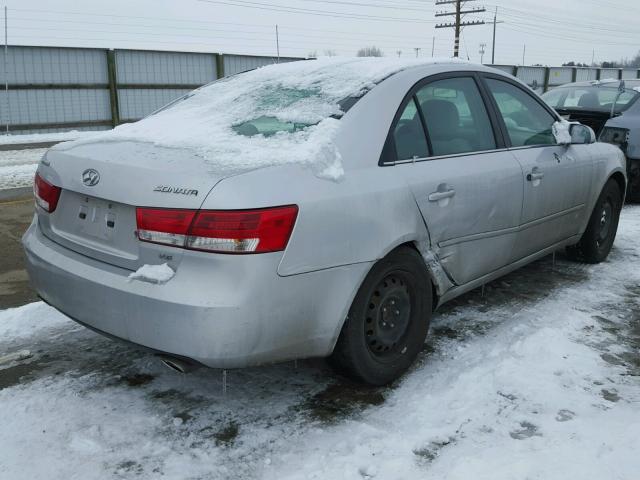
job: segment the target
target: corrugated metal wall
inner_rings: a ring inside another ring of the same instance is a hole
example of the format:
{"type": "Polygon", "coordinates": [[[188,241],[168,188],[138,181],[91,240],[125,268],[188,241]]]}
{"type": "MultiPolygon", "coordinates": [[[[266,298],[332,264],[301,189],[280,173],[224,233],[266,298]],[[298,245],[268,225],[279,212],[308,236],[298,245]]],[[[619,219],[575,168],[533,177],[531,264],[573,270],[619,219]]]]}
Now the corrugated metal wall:
{"type": "Polygon", "coordinates": [[[165,52],[124,50],[117,50],[115,54],[115,61],[118,84],[118,96],[119,116],[121,121],[130,121],[139,119],[154,111],[199,86],[210,82],[218,78],[216,55],[212,54],[165,52]]]}
{"type": "MultiPolygon", "coordinates": [[[[8,121],[11,133],[53,132],[74,129],[106,129],[118,123],[140,119],[195,88],[221,77],[275,63],[272,57],[225,55],[210,53],[169,52],[155,51],[84,49],[70,48],[9,46],[8,55],[9,109],[7,105],[4,89],[0,89],[0,126],[4,127],[8,121]]],[[[4,81],[4,50],[0,48],[0,80],[4,81]]],[[[300,60],[295,58],[280,58],[281,62],[300,60]]]]}
{"type": "Polygon", "coordinates": [[[597,79],[598,69],[594,68],[578,68],[576,75],[576,81],[593,81],[597,79]]]}
{"type": "MultiPolygon", "coordinates": [[[[246,71],[262,66],[268,65],[276,62],[277,58],[273,57],[243,56],[239,55],[224,55],[224,70],[225,76],[227,76],[246,71]]],[[[284,63],[299,60],[294,58],[284,58],[280,57],[279,63],[284,63]]]]}
{"type": "Polygon", "coordinates": [[[116,69],[119,83],[124,84],[176,84],[201,85],[217,79],[216,56],[212,54],[147,51],[124,50],[116,50],[116,69]]]}
{"type": "MultiPolygon", "coordinates": [[[[0,128],[8,124],[13,133],[61,131],[72,129],[100,129],[109,128],[118,123],[137,120],[197,87],[219,78],[274,63],[276,59],[272,57],[177,52],[10,46],[8,50],[8,72],[4,72],[4,50],[0,48],[0,80],[7,78],[10,85],[8,101],[4,89],[0,88],[0,128]]],[[[639,71],[634,69],[602,69],[592,68],[495,65],[494,67],[516,76],[540,93],[546,90],[569,82],[613,78],[639,78],[639,71]]],[[[296,58],[281,58],[280,62],[300,60],[296,58]]]]}
{"type": "Polygon", "coordinates": [[[0,50],[0,78],[4,79],[8,73],[9,91],[8,109],[4,88],[0,92],[0,122],[4,125],[8,122],[18,132],[25,130],[20,126],[52,126],[38,131],[57,130],[56,125],[78,122],[91,122],[93,127],[100,127],[100,122],[108,122],[112,119],[109,103],[106,51],[97,49],[49,48],[33,47],[13,47],[8,49],[7,66],[7,73],[4,72],[4,51],[0,50]]]}
{"type": "Polygon", "coordinates": [[[573,68],[569,67],[551,67],[549,71],[549,79],[548,86],[552,88],[553,87],[561,85],[572,82],[573,68]]]}
{"type": "Polygon", "coordinates": [[[545,72],[544,70],[537,67],[520,67],[517,71],[517,77],[538,93],[544,93],[545,72]]]}
{"type": "Polygon", "coordinates": [[[610,68],[608,69],[601,69],[601,74],[600,79],[618,79],[620,70],[618,69],[610,68]]]}

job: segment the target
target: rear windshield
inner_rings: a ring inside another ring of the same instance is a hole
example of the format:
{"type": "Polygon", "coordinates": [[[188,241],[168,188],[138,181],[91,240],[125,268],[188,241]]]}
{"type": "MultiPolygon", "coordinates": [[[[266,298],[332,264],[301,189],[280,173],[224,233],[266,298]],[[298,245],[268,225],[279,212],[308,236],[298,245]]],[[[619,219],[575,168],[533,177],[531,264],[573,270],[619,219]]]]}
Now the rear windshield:
{"type": "Polygon", "coordinates": [[[554,108],[560,110],[564,109],[593,111],[610,112],[615,105],[614,112],[620,112],[627,108],[640,96],[640,92],[629,88],[619,89],[617,83],[603,85],[581,86],[562,87],[557,88],[546,93],[542,96],[545,101],[554,108]]]}
{"type": "Polygon", "coordinates": [[[280,132],[292,133],[313,125],[308,123],[294,122],[285,122],[271,116],[260,116],[260,117],[233,126],[234,131],[241,135],[248,136],[261,135],[268,137],[276,134],[280,132]]]}
{"type": "Polygon", "coordinates": [[[285,87],[278,85],[264,85],[254,92],[256,112],[274,112],[274,115],[260,115],[232,125],[233,129],[237,134],[250,137],[256,135],[261,135],[268,137],[281,133],[294,133],[319,123],[322,119],[330,117],[340,119],[367,91],[360,92],[357,97],[351,96],[341,100],[331,109],[324,105],[320,108],[317,106],[323,104],[322,92],[318,89],[306,88],[301,89],[285,87]],[[286,111],[294,106],[293,111],[286,111]]]}
{"type": "MultiPolygon", "coordinates": [[[[279,133],[294,133],[317,124],[325,118],[339,119],[353,107],[378,81],[363,87],[355,94],[331,102],[330,96],[320,88],[300,88],[285,86],[278,82],[272,83],[265,83],[257,87],[243,99],[251,98],[252,109],[255,115],[245,120],[231,125],[234,132],[240,135],[249,137],[257,135],[269,137],[279,133]]],[[[242,73],[215,81],[177,99],[151,114],[155,115],[175,107],[197,95],[200,90],[206,89],[221,83],[239,83],[243,77],[242,73]]]]}

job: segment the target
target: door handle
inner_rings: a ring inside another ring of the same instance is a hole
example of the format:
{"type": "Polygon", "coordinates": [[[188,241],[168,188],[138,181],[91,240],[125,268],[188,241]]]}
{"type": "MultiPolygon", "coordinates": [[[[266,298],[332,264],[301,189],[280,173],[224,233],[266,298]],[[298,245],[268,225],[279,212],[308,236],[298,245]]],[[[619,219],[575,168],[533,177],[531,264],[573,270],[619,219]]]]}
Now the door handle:
{"type": "Polygon", "coordinates": [[[453,188],[449,188],[448,190],[441,191],[439,190],[430,194],[429,193],[428,200],[431,202],[437,202],[443,199],[450,198],[454,196],[456,192],[453,188]]]}
{"type": "Polygon", "coordinates": [[[540,180],[544,177],[544,173],[536,168],[526,176],[527,180],[530,181],[540,180]]]}

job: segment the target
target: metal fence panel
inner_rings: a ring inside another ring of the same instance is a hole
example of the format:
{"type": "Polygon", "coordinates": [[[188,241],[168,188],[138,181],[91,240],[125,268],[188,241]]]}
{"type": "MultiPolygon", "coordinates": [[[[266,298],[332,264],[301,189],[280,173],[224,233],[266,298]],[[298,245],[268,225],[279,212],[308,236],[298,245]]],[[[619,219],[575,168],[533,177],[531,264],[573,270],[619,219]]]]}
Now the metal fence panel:
{"type": "Polygon", "coordinates": [[[557,86],[572,82],[573,78],[573,69],[570,67],[550,67],[549,82],[549,86],[557,86]]]}
{"type": "Polygon", "coordinates": [[[619,77],[619,69],[611,68],[607,69],[602,69],[600,78],[601,80],[610,79],[618,79],[619,77]]]}
{"type": "Polygon", "coordinates": [[[116,50],[116,68],[118,83],[123,84],[171,84],[200,85],[211,82],[217,78],[217,72],[215,55],[198,53],[160,52],[150,51],[116,50]]]}
{"type": "Polygon", "coordinates": [[[185,94],[189,92],[189,89],[120,89],[118,94],[120,115],[121,120],[126,121],[138,120],[185,94]]]}
{"type": "Polygon", "coordinates": [[[255,57],[235,55],[224,55],[224,68],[225,76],[231,75],[254,69],[258,67],[271,64],[276,63],[276,59],[274,58],[255,57]]]}
{"type": "MultiPolygon", "coordinates": [[[[8,67],[8,84],[107,84],[106,50],[87,49],[43,47],[21,47],[9,46],[7,59],[8,67]]],[[[4,49],[0,49],[0,78],[5,80],[4,63],[4,49]]]]}
{"type": "Polygon", "coordinates": [[[11,129],[11,135],[34,134],[60,133],[72,131],[100,131],[109,130],[113,127],[107,125],[103,126],[98,125],[94,126],[75,126],[71,127],[49,128],[39,128],[17,129],[11,129]]]}
{"type": "Polygon", "coordinates": [[[514,68],[516,67],[509,65],[487,65],[493,68],[497,69],[512,75],[514,74],[514,68]]]}
{"type": "MultiPolygon", "coordinates": [[[[107,129],[113,113],[115,120],[132,121],[141,118],[186,93],[193,87],[208,83],[223,74],[227,76],[275,63],[278,59],[270,57],[200,53],[123,50],[108,51],[103,49],[10,46],[7,60],[8,72],[4,72],[4,50],[0,48],[0,81],[7,75],[10,86],[15,86],[9,93],[10,109],[6,108],[4,91],[0,89],[0,124],[9,123],[12,132],[37,131],[62,131],[66,129],[107,129]],[[225,69],[219,72],[218,67],[225,69]]],[[[521,66],[517,68],[517,77],[540,92],[544,88],[548,71],[548,89],[570,82],[614,78],[634,79],[639,77],[637,69],[608,69],[586,68],[521,66]]],[[[511,65],[493,65],[493,67],[510,74],[516,73],[516,67],[511,65]]],[[[297,61],[301,58],[281,57],[280,62],[297,61]]]]}
{"type": "MultiPolygon", "coordinates": [[[[9,125],[20,125],[49,123],[54,124],[90,121],[110,121],[111,115],[108,89],[40,89],[31,90],[9,90],[9,125]]],[[[5,90],[0,90],[0,101],[2,116],[1,123],[5,124],[7,120],[6,97],[5,90]]]]}
{"type": "Polygon", "coordinates": [[[576,81],[580,82],[581,81],[593,81],[597,79],[598,69],[594,68],[578,68],[576,74],[576,81]]]}
{"type": "Polygon", "coordinates": [[[542,93],[544,88],[545,74],[545,67],[519,67],[517,73],[517,77],[537,92],[542,93]]]}
{"type": "MultiPolygon", "coordinates": [[[[254,69],[259,67],[276,63],[278,61],[276,57],[242,56],[244,55],[224,55],[223,59],[224,65],[224,72],[225,76],[233,75],[239,73],[254,69]]],[[[298,61],[303,60],[299,58],[281,57],[278,63],[285,63],[293,61],[298,61]]]]}

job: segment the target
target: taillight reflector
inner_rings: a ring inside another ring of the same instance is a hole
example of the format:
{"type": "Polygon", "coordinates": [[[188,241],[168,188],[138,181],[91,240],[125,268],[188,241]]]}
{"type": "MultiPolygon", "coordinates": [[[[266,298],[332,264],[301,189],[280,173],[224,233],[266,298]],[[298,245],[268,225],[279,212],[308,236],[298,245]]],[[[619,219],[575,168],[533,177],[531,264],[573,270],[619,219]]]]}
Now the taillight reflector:
{"type": "Polygon", "coordinates": [[[36,202],[42,209],[49,213],[55,211],[62,189],[47,182],[37,172],[34,179],[34,194],[36,202]]]}
{"type": "Polygon", "coordinates": [[[280,251],[285,249],[294,226],[298,210],[296,205],[263,209],[230,211],[154,209],[137,208],[138,239],[144,241],[181,247],[189,249],[225,253],[262,253],[280,251]]]}

